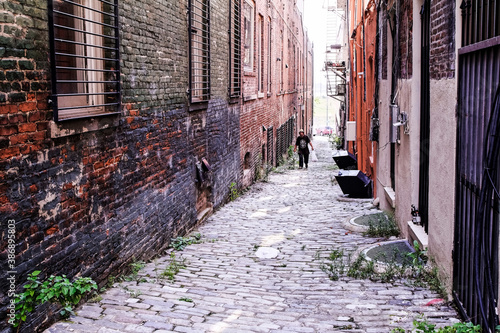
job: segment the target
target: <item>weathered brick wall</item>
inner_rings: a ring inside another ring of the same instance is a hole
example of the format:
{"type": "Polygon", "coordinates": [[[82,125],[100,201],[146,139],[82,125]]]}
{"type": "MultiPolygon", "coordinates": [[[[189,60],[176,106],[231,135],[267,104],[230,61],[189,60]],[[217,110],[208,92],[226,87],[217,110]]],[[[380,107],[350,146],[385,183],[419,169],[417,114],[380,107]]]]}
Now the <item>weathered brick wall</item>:
{"type": "Polygon", "coordinates": [[[431,25],[430,66],[430,73],[431,79],[437,80],[455,77],[455,1],[451,0],[431,0],[431,15],[430,19],[431,25]]]}
{"type": "Polygon", "coordinates": [[[413,0],[400,0],[400,12],[398,24],[399,28],[399,41],[400,69],[399,73],[401,79],[409,79],[412,77],[413,67],[412,57],[413,49],[413,0]]]}
{"type": "MultiPolygon", "coordinates": [[[[250,168],[241,171],[244,176],[244,185],[249,185],[253,180],[257,169],[261,166],[262,162],[271,160],[270,156],[263,156],[262,151],[267,152],[267,132],[263,132],[263,127],[268,128],[272,126],[275,130],[282,125],[291,117],[296,116],[296,131],[298,126],[304,127],[306,130],[312,126],[312,80],[306,81],[306,74],[312,75],[312,61],[305,62],[305,56],[312,50],[312,45],[305,40],[304,30],[299,10],[290,2],[275,0],[270,3],[266,0],[255,0],[256,17],[262,16],[266,22],[264,30],[264,88],[262,94],[258,95],[258,77],[256,65],[253,72],[246,71],[243,76],[244,98],[240,119],[241,133],[241,146],[240,157],[242,162],[249,153],[251,162],[248,166],[250,168]],[[304,118],[308,122],[304,125],[301,121],[301,104],[305,105],[304,118]],[[267,72],[271,71],[271,92],[267,92],[268,77],[267,72]],[[267,21],[270,17],[272,26],[271,37],[267,32],[267,21]],[[267,48],[269,37],[271,41],[271,50],[267,48]],[[269,52],[271,52],[271,63],[267,62],[269,52]]],[[[276,133],[274,133],[273,144],[274,151],[276,151],[276,133]]],[[[260,36],[254,35],[255,44],[260,36]]],[[[254,63],[257,64],[257,56],[254,63]]]]}
{"type": "MultiPolygon", "coordinates": [[[[212,97],[206,110],[189,111],[186,93],[188,74],[186,1],[171,2],[122,0],[119,4],[121,45],[123,115],[95,120],[77,120],[58,125],[52,122],[52,113],[47,103],[49,92],[47,10],[45,1],[20,2],[8,0],[0,3],[2,24],[0,74],[0,209],[2,224],[0,246],[0,329],[6,327],[7,255],[5,222],[10,219],[16,220],[16,277],[19,288],[32,270],[42,270],[42,276],[58,274],[90,276],[103,285],[109,277],[127,271],[131,260],[146,260],[162,252],[174,236],[185,233],[196,224],[199,210],[224,203],[228,195],[230,182],[240,182],[239,130],[240,104],[228,104],[227,93],[227,12],[229,4],[227,0],[212,1],[212,74],[212,97]],[[205,157],[213,168],[203,183],[196,182],[195,163],[205,157]],[[71,135],[63,134],[64,129],[71,129],[71,135]]],[[[43,313],[31,318],[24,329],[29,331],[46,324],[55,317],[43,313]]]]}

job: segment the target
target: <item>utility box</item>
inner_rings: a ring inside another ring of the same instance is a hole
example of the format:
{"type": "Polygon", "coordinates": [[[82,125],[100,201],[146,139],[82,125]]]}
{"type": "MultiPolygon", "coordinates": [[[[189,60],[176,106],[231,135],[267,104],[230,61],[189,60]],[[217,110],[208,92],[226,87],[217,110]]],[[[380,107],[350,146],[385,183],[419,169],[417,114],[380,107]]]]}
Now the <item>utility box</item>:
{"type": "Polygon", "coordinates": [[[398,126],[394,126],[394,123],[396,123],[398,118],[399,108],[399,106],[391,103],[390,108],[390,112],[389,127],[390,125],[389,132],[389,140],[392,144],[393,143],[397,142],[398,136],[398,126]]]}
{"type": "Polygon", "coordinates": [[[354,121],[347,121],[346,124],[345,140],[348,141],[356,141],[356,122],[354,121]]]}

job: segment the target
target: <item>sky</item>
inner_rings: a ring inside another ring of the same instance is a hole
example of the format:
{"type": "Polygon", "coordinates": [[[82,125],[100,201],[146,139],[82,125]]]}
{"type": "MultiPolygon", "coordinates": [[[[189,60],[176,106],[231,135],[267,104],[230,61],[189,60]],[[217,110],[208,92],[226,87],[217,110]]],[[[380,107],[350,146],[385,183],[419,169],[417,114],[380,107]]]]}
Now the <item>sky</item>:
{"type": "Polygon", "coordinates": [[[314,44],[314,66],[315,96],[320,96],[326,93],[326,81],[324,73],[321,70],[325,58],[326,36],[326,26],[327,10],[322,6],[326,7],[328,0],[303,0],[304,2],[303,8],[304,22],[309,38],[314,44]]]}

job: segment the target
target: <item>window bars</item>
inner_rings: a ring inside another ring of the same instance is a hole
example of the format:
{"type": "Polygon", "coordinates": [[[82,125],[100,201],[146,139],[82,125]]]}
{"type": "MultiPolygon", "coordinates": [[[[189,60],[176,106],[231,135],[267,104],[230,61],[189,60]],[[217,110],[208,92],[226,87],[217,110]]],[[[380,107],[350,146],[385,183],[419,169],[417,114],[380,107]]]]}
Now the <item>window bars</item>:
{"type": "Polygon", "coordinates": [[[241,0],[232,0],[230,4],[230,29],[229,33],[230,53],[230,76],[229,97],[239,97],[241,92],[241,0]]]}
{"type": "Polygon", "coordinates": [[[113,1],[99,0],[50,0],[48,8],[50,41],[51,47],[52,99],[55,121],[99,116],[118,113],[120,104],[120,74],[118,22],[118,0],[113,1]]]}
{"type": "Polygon", "coordinates": [[[189,83],[189,93],[191,102],[200,102],[207,101],[210,97],[210,15],[209,0],[189,0],[189,34],[190,38],[189,45],[190,62],[189,83]]]}

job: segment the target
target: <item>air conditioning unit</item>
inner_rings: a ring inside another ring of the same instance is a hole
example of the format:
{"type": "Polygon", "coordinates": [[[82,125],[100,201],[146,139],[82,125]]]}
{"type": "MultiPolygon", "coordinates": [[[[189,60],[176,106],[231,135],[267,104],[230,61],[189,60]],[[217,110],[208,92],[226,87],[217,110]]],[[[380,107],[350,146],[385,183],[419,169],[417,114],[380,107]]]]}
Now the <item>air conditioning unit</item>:
{"type": "Polygon", "coordinates": [[[346,89],[345,84],[338,84],[337,87],[337,94],[340,95],[345,95],[346,91],[346,89]]]}
{"type": "Polygon", "coordinates": [[[356,141],[356,122],[354,121],[347,121],[346,123],[345,140],[348,141],[356,141]]]}

